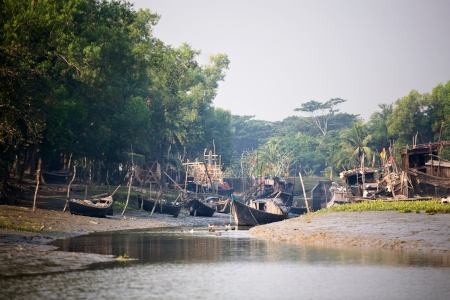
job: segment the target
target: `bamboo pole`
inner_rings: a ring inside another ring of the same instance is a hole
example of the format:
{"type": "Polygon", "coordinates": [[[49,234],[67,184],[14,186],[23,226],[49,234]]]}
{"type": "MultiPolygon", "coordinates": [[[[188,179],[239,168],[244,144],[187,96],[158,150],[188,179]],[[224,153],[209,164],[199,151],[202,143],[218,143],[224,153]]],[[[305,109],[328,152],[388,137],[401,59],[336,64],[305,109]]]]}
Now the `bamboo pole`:
{"type": "Polygon", "coordinates": [[[304,197],[307,210],[308,213],[310,213],[310,211],[308,202],[305,190],[304,184],[302,179],[301,170],[300,168],[299,175],[299,176],[301,183],[304,197]]]}
{"type": "Polygon", "coordinates": [[[164,170],[164,174],[177,186],[180,190],[184,190],[176,183],[178,182],[174,181],[164,170]]]}
{"type": "Polygon", "coordinates": [[[185,184],[184,191],[185,193],[187,192],[187,188],[188,172],[188,164],[186,164],[186,169],[185,184]]]}
{"type": "Polygon", "coordinates": [[[38,160],[38,168],[36,172],[36,180],[37,180],[35,192],[34,196],[33,207],[32,211],[35,212],[36,212],[36,202],[37,196],[40,180],[41,167],[42,163],[42,159],[40,157],[38,160]]]}
{"type": "Polygon", "coordinates": [[[133,179],[133,175],[135,171],[134,158],[133,153],[134,155],[132,146],[131,144],[131,159],[132,161],[130,177],[128,189],[128,191],[126,203],[123,211],[121,215],[123,218],[126,209],[129,202],[130,193],[133,179]]]}
{"type": "Polygon", "coordinates": [[[120,187],[122,185],[120,184],[114,191],[110,196],[113,196],[120,187]]]}
{"type": "Polygon", "coordinates": [[[157,205],[160,204],[163,192],[162,185],[159,181],[158,183],[159,187],[158,195],[154,205],[150,214],[150,218],[152,216],[157,205]]]}
{"type": "Polygon", "coordinates": [[[130,175],[130,179],[129,182],[127,198],[125,206],[121,215],[123,218],[126,209],[129,202],[130,192],[132,184],[133,176],[133,169],[130,175]]]}
{"type": "Polygon", "coordinates": [[[63,211],[64,213],[67,207],[68,203],[68,202],[70,198],[70,187],[76,176],[76,166],[74,166],[74,172],[73,177],[69,183],[67,191],[67,198],[66,203],[63,209],[63,211]]]}

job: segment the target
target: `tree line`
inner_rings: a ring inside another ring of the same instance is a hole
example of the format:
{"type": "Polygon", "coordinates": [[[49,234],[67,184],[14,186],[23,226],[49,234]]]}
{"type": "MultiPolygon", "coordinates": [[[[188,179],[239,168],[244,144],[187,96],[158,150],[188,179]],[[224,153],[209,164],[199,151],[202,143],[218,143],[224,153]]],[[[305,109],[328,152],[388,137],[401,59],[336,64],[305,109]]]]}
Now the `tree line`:
{"type": "Polygon", "coordinates": [[[415,140],[423,143],[449,139],[450,82],[439,84],[429,93],[421,94],[414,90],[391,104],[379,104],[380,110],[372,114],[366,123],[357,115],[340,112],[338,107],[346,99],[334,98],[323,102],[313,100],[301,104],[295,111],[299,114],[277,122],[255,120],[253,116],[237,116],[228,111],[213,106],[219,83],[224,80],[230,62],[226,54],[220,53],[210,56],[208,62],[200,65],[198,58],[201,52],[188,44],[176,47],[164,43],[153,35],[153,30],[161,17],[148,9],[136,11],[131,3],[119,1],[91,0],[57,1],[53,0],[28,1],[0,0],[0,172],[5,190],[12,175],[20,179],[37,166],[38,158],[42,160],[42,168],[46,170],[58,170],[76,165],[81,169],[83,178],[103,182],[107,171],[112,180],[122,180],[131,163],[159,162],[165,169],[180,170],[182,162],[201,158],[205,149],[214,146],[230,176],[291,175],[299,171],[313,175],[328,176],[333,167],[336,171],[354,168],[364,162],[369,165],[374,155],[395,142],[395,147],[403,147],[415,140]],[[117,165],[124,166],[121,173],[117,165]]]}
{"type": "Polygon", "coordinates": [[[42,159],[43,170],[58,170],[77,164],[92,173],[92,168],[116,170],[119,163],[126,167],[131,162],[130,153],[138,160],[158,161],[168,166],[180,164],[183,159],[197,157],[214,138],[217,151],[226,154],[231,145],[231,112],[212,106],[219,82],[224,80],[229,61],[226,54],[211,55],[208,62],[202,65],[196,60],[200,53],[187,44],[175,48],[154,37],[152,32],[160,17],[148,9],[135,11],[131,3],[119,1],[92,0],[57,1],[51,0],[30,1],[2,0],[0,7],[0,154],[1,173],[5,187],[12,172],[21,178],[26,170],[36,166],[37,157],[42,159]]]}
{"type": "MultiPolygon", "coordinates": [[[[232,126],[236,132],[233,141],[234,167],[230,172],[250,175],[261,174],[283,176],[297,174],[300,170],[305,174],[329,177],[333,169],[335,175],[344,170],[352,169],[362,166],[380,166],[380,153],[391,148],[391,154],[394,160],[400,163],[400,151],[409,145],[422,144],[450,139],[450,80],[444,84],[440,83],[429,92],[421,94],[414,89],[407,95],[393,102],[378,105],[379,110],[373,113],[366,122],[358,115],[340,112],[338,106],[347,100],[339,98],[333,98],[324,102],[313,100],[303,103],[293,111],[299,112],[299,116],[292,116],[278,122],[268,122],[254,119],[254,116],[232,116],[232,126]]],[[[443,156],[447,158],[450,154],[443,152],[443,156]]]]}

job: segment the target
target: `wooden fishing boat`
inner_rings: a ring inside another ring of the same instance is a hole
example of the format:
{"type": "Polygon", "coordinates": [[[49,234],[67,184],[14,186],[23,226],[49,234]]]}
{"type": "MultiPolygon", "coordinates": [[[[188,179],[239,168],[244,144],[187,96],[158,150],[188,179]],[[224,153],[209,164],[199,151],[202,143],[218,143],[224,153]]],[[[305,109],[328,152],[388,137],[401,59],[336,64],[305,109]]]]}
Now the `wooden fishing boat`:
{"type": "Polygon", "coordinates": [[[146,198],[138,197],[138,203],[139,207],[141,207],[145,210],[150,212],[153,211],[162,214],[166,214],[171,215],[175,217],[177,217],[179,214],[183,205],[182,203],[170,202],[163,200],[157,204],[157,200],[146,198]],[[155,204],[157,206],[154,208],[155,204]]]}
{"type": "Polygon", "coordinates": [[[189,210],[190,215],[195,216],[197,216],[212,217],[216,209],[212,206],[202,202],[196,199],[192,199],[188,204],[189,210]]]}
{"type": "Polygon", "coordinates": [[[294,183],[284,179],[278,177],[274,177],[264,178],[260,176],[253,187],[247,191],[244,197],[244,202],[247,203],[252,200],[259,199],[272,198],[276,198],[281,199],[285,206],[292,206],[294,186],[294,183]]]}
{"type": "Polygon", "coordinates": [[[308,211],[307,207],[301,207],[295,206],[291,206],[289,210],[289,214],[290,213],[295,216],[300,216],[298,215],[306,214],[308,211]]]}
{"type": "Polygon", "coordinates": [[[231,208],[231,214],[233,215],[235,222],[237,226],[253,226],[266,224],[280,221],[284,220],[288,217],[289,209],[285,205],[281,199],[277,198],[269,198],[265,199],[259,199],[251,201],[249,205],[236,201],[232,201],[231,208]]]}
{"type": "Polygon", "coordinates": [[[217,192],[219,195],[228,196],[234,193],[234,188],[230,187],[230,185],[226,182],[219,182],[217,186],[217,192]]]}
{"type": "Polygon", "coordinates": [[[216,208],[217,212],[223,213],[227,214],[230,213],[231,209],[231,200],[229,199],[225,199],[227,200],[219,200],[216,204],[216,208]]]}
{"type": "Polygon", "coordinates": [[[113,200],[112,196],[103,197],[103,198],[83,200],[77,199],[69,199],[68,202],[69,209],[71,214],[87,216],[96,217],[106,217],[106,215],[112,215],[112,206],[113,200]]]}
{"type": "Polygon", "coordinates": [[[62,171],[43,172],[42,175],[45,184],[67,184],[72,177],[73,175],[67,170],[60,170],[62,171]]]}
{"type": "Polygon", "coordinates": [[[422,197],[446,197],[450,196],[450,161],[443,159],[441,155],[443,148],[450,146],[450,140],[420,145],[416,145],[411,148],[408,148],[401,152],[402,162],[402,170],[408,174],[415,193],[422,197]]]}
{"type": "Polygon", "coordinates": [[[230,213],[230,199],[220,199],[220,198],[215,196],[211,196],[206,198],[205,201],[208,205],[215,208],[216,212],[223,213],[230,213]]]}

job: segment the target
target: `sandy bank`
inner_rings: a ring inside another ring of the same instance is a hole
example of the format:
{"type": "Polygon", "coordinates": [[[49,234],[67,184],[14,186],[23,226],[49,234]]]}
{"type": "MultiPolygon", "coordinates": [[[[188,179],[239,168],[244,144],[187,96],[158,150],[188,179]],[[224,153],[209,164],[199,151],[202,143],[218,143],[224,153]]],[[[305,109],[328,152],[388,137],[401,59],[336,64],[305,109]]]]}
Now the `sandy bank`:
{"type": "Polygon", "coordinates": [[[374,212],[346,212],[328,213],[313,215],[306,215],[285,221],[252,228],[248,232],[255,237],[292,243],[344,247],[360,247],[364,248],[421,251],[426,251],[444,253],[450,253],[450,214],[442,214],[428,215],[424,212],[418,213],[400,213],[393,211],[378,211],[374,212]]]}

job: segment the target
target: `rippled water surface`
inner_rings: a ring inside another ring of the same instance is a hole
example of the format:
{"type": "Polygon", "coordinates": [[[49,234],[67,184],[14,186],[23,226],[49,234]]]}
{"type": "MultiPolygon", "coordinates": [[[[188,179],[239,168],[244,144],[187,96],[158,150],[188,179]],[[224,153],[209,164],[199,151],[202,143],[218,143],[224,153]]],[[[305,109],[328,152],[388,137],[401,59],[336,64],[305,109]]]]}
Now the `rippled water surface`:
{"type": "Polygon", "coordinates": [[[2,299],[450,299],[450,260],[448,256],[430,253],[418,254],[388,251],[373,251],[306,247],[266,241],[250,237],[245,230],[225,231],[221,229],[211,233],[205,228],[197,228],[191,233],[191,228],[165,228],[163,229],[139,230],[95,234],[57,241],[56,244],[66,251],[72,251],[119,255],[126,255],[134,260],[96,264],[85,270],[55,274],[27,276],[2,279],[0,284],[2,299]]]}

